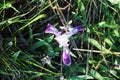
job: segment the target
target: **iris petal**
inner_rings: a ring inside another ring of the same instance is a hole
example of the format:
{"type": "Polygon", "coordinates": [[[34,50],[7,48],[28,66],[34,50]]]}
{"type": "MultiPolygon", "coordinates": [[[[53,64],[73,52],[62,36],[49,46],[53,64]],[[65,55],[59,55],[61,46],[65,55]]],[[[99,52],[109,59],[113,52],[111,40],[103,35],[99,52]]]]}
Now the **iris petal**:
{"type": "Polygon", "coordinates": [[[81,26],[77,26],[75,27],[70,31],[71,35],[71,36],[78,33],[80,31],[84,31],[86,29],[81,27],[81,26]]]}
{"type": "Polygon", "coordinates": [[[71,64],[70,51],[68,47],[67,45],[67,47],[63,47],[63,56],[62,54],[63,59],[63,63],[67,66],[69,66],[71,64]]]}
{"type": "Polygon", "coordinates": [[[79,31],[84,31],[86,29],[81,27],[82,26],[77,26],[73,29],[75,30],[76,29],[79,31]]]}
{"type": "Polygon", "coordinates": [[[53,25],[49,24],[47,26],[47,30],[46,28],[45,33],[51,33],[57,36],[61,34],[62,33],[58,31],[53,25]]]}

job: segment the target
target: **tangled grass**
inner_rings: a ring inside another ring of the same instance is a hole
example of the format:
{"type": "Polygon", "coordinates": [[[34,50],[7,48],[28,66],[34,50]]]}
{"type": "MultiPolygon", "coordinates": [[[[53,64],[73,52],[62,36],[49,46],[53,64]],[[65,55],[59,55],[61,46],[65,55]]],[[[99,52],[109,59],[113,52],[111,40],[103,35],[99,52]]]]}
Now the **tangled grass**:
{"type": "Polygon", "coordinates": [[[110,80],[116,80],[120,78],[120,40],[120,0],[0,0],[0,79],[3,80],[26,80],[24,79],[33,80],[81,80],[87,79],[110,80]],[[61,55],[61,49],[57,43],[54,39],[54,35],[50,34],[45,34],[45,30],[48,23],[55,24],[53,25],[58,27],[62,26],[71,27],[76,25],[80,25],[87,30],[78,34],[77,34],[70,38],[70,51],[72,64],[69,66],[65,66],[62,62],[61,55]]]}

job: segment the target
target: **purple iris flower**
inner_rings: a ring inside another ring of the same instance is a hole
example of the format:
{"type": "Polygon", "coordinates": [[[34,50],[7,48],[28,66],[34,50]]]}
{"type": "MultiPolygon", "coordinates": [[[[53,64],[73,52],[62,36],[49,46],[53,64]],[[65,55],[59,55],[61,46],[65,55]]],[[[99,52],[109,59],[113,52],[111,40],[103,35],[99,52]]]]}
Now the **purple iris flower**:
{"type": "Polygon", "coordinates": [[[61,34],[61,32],[56,29],[53,25],[49,24],[47,26],[47,30],[46,28],[45,33],[51,33],[55,35],[56,36],[55,39],[59,44],[59,47],[63,47],[63,52],[62,56],[63,62],[66,66],[69,66],[71,63],[70,52],[69,48],[69,44],[68,41],[69,43],[69,38],[73,35],[77,34],[79,31],[84,31],[85,29],[86,28],[81,28],[81,26],[77,26],[73,28],[61,27],[60,28],[65,31],[67,31],[65,33],[61,34]]]}

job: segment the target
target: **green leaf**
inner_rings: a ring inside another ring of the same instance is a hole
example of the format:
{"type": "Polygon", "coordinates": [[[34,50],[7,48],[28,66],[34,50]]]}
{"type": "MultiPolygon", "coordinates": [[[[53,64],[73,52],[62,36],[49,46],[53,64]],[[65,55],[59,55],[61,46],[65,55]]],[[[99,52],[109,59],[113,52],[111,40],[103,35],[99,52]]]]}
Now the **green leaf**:
{"type": "Polygon", "coordinates": [[[110,46],[112,46],[113,45],[112,41],[108,38],[107,39],[106,37],[104,41],[110,46]]]}
{"type": "Polygon", "coordinates": [[[70,55],[75,58],[77,58],[77,56],[75,55],[73,55],[75,54],[70,51],[70,55]]]}
{"type": "Polygon", "coordinates": [[[2,70],[0,70],[0,74],[7,75],[12,75],[12,73],[9,73],[2,70]]]}
{"type": "Polygon", "coordinates": [[[99,68],[101,72],[106,73],[109,71],[109,68],[106,66],[102,64],[100,64],[100,68],[99,68]]]}
{"type": "Polygon", "coordinates": [[[22,51],[19,51],[15,53],[14,54],[12,57],[13,62],[16,63],[16,61],[18,57],[21,52],[22,51]]]}
{"type": "Polygon", "coordinates": [[[103,76],[104,80],[116,80],[116,79],[108,77],[104,77],[103,76]]]}
{"type": "Polygon", "coordinates": [[[108,50],[100,44],[99,45],[98,41],[92,38],[88,38],[88,42],[90,43],[100,50],[101,50],[101,47],[103,51],[104,51],[108,50]]]}
{"type": "Polygon", "coordinates": [[[93,76],[95,79],[100,80],[104,80],[104,78],[95,70],[91,69],[89,75],[93,76]]]}
{"type": "Polygon", "coordinates": [[[2,6],[0,9],[3,8],[4,9],[9,8],[13,5],[9,2],[3,5],[2,6]]]}
{"type": "Polygon", "coordinates": [[[39,68],[43,70],[45,70],[45,71],[57,76],[61,76],[60,75],[59,73],[56,73],[46,68],[42,67],[42,66],[31,61],[24,61],[30,64],[39,68]]]}
{"type": "Polygon", "coordinates": [[[32,51],[38,48],[39,47],[43,46],[44,44],[44,42],[40,41],[37,42],[30,46],[30,48],[28,50],[32,51]]]}
{"type": "Polygon", "coordinates": [[[39,41],[33,44],[28,50],[32,51],[35,50],[35,49],[41,47],[45,47],[43,48],[44,50],[48,55],[49,56],[54,56],[54,51],[52,47],[44,40],[40,39],[38,39],[39,41]]]}
{"type": "Polygon", "coordinates": [[[82,80],[91,79],[95,79],[91,76],[87,75],[79,75],[77,76],[73,76],[68,79],[71,80],[82,80]]]}
{"type": "Polygon", "coordinates": [[[11,2],[7,2],[6,4],[0,4],[1,8],[0,6],[0,10],[3,9],[3,10],[9,8],[11,8],[17,12],[20,13],[15,7],[13,7],[11,2]]]}
{"type": "Polygon", "coordinates": [[[109,73],[118,79],[119,79],[119,76],[117,76],[117,72],[114,70],[109,70],[109,73]]]}
{"type": "Polygon", "coordinates": [[[33,32],[31,27],[29,27],[29,35],[30,45],[30,47],[33,41],[33,32]]]}
{"type": "Polygon", "coordinates": [[[29,76],[28,80],[33,80],[33,79],[38,77],[43,76],[46,74],[44,73],[38,72],[40,73],[33,74],[30,76],[29,76]]]}
{"type": "Polygon", "coordinates": [[[54,51],[52,47],[45,41],[41,39],[37,39],[43,43],[45,48],[44,49],[44,50],[48,55],[49,56],[53,57],[54,55],[54,51]]]}
{"type": "Polygon", "coordinates": [[[13,42],[11,40],[8,44],[9,49],[13,44],[13,42]]]}
{"type": "Polygon", "coordinates": [[[115,4],[119,4],[120,2],[120,0],[107,0],[110,2],[114,5],[115,4]]]}
{"type": "Polygon", "coordinates": [[[81,13],[84,20],[84,23],[86,23],[86,10],[84,5],[82,1],[81,0],[78,0],[77,4],[78,2],[78,7],[81,13]]]}
{"type": "Polygon", "coordinates": [[[83,67],[78,66],[80,65],[76,65],[80,63],[74,64],[74,63],[70,65],[72,66],[68,67],[65,67],[65,75],[69,77],[71,77],[68,75],[73,75],[75,73],[85,74],[85,68],[83,67]]]}
{"type": "Polygon", "coordinates": [[[97,27],[100,28],[106,28],[104,27],[113,28],[111,29],[117,28],[117,25],[115,24],[108,24],[107,22],[103,21],[101,22],[99,22],[97,27]]]}
{"type": "Polygon", "coordinates": [[[120,33],[118,29],[114,29],[114,31],[113,31],[115,36],[118,37],[120,37],[120,33]]]}
{"type": "Polygon", "coordinates": [[[42,18],[46,17],[46,15],[44,14],[40,14],[42,15],[39,15],[30,21],[20,28],[13,34],[15,34],[23,30],[30,25],[36,21],[42,18]]]}
{"type": "Polygon", "coordinates": [[[46,42],[50,42],[54,39],[54,35],[51,36],[46,38],[45,40],[46,42]]]}
{"type": "Polygon", "coordinates": [[[28,11],[27,13],[16,16],[8,19],[1,22],[0,23],[0,30],[2,30],[6,27],[8,27],[3,25],[8,25],[18,22],[24,22],[22,20],[18,20],[29,13],[28,11]]]}
{"type": "Polygon", "coordinates": [[[0,33],[0,47],[4,46],[3,45],[3,39],[0,33]]]}

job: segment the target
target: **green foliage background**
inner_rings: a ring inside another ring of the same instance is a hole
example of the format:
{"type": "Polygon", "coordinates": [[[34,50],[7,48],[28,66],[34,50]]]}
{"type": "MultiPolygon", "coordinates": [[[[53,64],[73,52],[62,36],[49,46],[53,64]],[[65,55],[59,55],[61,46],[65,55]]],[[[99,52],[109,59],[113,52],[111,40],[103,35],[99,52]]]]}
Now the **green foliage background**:
{"type": "Polygon", "coordinates": [[[120,0],[64,0],[0,0],[0,79],[3,80],[26,80],[24,79],[31,80],[57,80],[61,79],[70,80],[82,80],[87,79],[110,80],[115,80],[120,78],[120,21],[120,0]],[[53,35],[44,33],[47,24],[50,23],[58,27],[64,25],[62,22],[61,17],[65,17],[66,21],[65,25],[72,19],[72,26],[80,25],[86,29],[86,31],[80,33],[74,36],[70,39],[71,56],[72,62],[71,66],[65,66],[61,61],[61,49],[58,44],[54,39],[53,35]],[[55,11],[55,4],[59,4],[59,6],[55,11]],[[62,15],[57,13],[57,11],[62,11],[62,15]],[[65,6],[69,6],[66,9],[65,6]]]}

